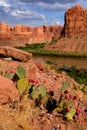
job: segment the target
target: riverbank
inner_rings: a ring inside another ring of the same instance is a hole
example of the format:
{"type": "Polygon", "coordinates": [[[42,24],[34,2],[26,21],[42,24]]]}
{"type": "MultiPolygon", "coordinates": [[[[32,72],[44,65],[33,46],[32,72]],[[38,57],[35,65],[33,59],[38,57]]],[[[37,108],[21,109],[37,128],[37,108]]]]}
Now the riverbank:
{"type": "Polygon", "coordinates": [[[38,44],[31,44],[33,45],[26,44],[23,48],[22,46],[18,47],[16,48],[18,48],[25,51],[32,53],[33,55],[42,56],[48,56],[53,57],[51,56],[60,57],[64,57],[77,58],[87,58],[87,53],[73,52],[67,52],[59,50],[48,50],[44,49],[46,45],[46,43],[42,43],[38,44]]]}
{"type": "Polygon", "coordinates": [[[33,62],[37,64],[39,63],[40,64],[48,65],[51,69],[56,70],[58,72],[60,72],[65,71],[67,74],[68,75],[72,78],[77,82],[81,84],[83,84],[87,85],[87,59],[85,58],[77,58],[79,59],[75,58],[68,58],[58,57],[60,58],[55,57],[41,56],[34,56],[33,58],[33,62]]]}

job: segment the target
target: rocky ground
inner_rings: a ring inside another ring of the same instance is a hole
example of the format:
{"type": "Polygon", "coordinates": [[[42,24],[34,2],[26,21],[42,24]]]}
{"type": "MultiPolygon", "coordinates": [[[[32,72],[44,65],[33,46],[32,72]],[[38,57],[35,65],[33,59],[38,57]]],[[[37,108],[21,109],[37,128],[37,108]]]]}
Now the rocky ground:
{"type": "MultiPolygon", "coordinates": [[[[50,69],[49,65],[45,65],[40,63],[34,63],[32,62],[32,58],[27,61],[28,62],[21,61],[17,61],[16,58],[16,54],[14,60],[10,58],[3,58],[1,55],[0,62],[0,130],[87,130],[87,94],[80,90],[74,88],[78,88],[79,84],[77,83],[71,78],[64,73],[65,72],[59,73],[55,72],[55,70],[50,69]],[[11,78],[7,79],[5,74],[8,72],[8,73],[13,74],[16,72],[18,66],[22,66],[26,71],[26,79],[30,82],[28,83],[33,83],[34,87],[37,87],[41,85],[45,86],[47,93],[51,94],[51,98],[52,104],[49,101],[48,108],[43,105],[44,100],[38,100],[42,102],[38,105],[37,106],[35,100],[29,96],[29,91],[26,90],[25,93],[21,93],[17,87],[15,80],[11,78]],[[73,95],[73,102],[76,97],[75,107],[81,108],[81,111],[77,111],[77,113],[73,119],[68,120],[64,117],[63,113],[59,112],[59,108],[54,104],[61,102],[62,97],[60,96],[65,96],[67,102],[68,100],[66,92],[66,91],[63,92],[65,93],[61,95],[61,91],[62,87],[65,82],[69,82],[69,87],[68,85],[67,92],[69,93],[69,97],[73,95]]],[[[17,50],[15,51],[14,49],[15,53],[17,50]]]]}

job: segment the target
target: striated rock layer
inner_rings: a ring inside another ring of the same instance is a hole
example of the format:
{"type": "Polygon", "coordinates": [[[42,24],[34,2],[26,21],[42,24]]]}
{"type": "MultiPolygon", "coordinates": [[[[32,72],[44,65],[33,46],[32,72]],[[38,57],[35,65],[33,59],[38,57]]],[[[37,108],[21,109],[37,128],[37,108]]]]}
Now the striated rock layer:
{"type": "MultiPolygon", "coordinates": [[[[46,26],[41,26],[33,28],[28,26],[22,25],[17,25],[13,27],[8,26],[5,22],[1,22],[3,23],[0,23],[0,40],[5,40],[6,42],[6,39],[9,43],[8,44],[10,44],[10,42],[13,42],[13,44],[15,40],[16,41],[19,43],[23,43],[21,44],[24,45],[24,43],[35,43],[39,42],[37,43],[48,42],[52,40],[52,39],[59,36],[62,29],[62,28],[63,27],[54,25],[46,26]]],[[[14,46],[12,43],[11,44],[11,46],[14,46]]],[[[16,45],[18,45],[17,43],[16,45]]]]}
{"type": "Polygon", "coordinates": [[[63,35],[66,37],[75,37],[87,35],[87,9],[85,9],[78,5],[76,5],[76,6],[69,9],[67,10],[69,11],[65,12],[65,22],[63,30],[63,35]]]}

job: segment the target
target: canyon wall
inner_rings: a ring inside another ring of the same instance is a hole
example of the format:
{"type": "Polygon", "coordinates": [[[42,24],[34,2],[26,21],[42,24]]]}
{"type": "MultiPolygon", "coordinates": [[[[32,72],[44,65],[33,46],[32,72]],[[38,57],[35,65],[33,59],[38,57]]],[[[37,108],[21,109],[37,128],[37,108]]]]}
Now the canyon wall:
{"type": "Polygon", "coordinates": [[[36,43],[49,42],[54,38],[59,36],[62,29],[62,27],[60,26],[51,25],[49,26],[43,26],[35,27],[33,28],[28,26],[22,25],[17,25],[13,27],[8,26],[5,22],[1,22],[3,23],[0,23],[0,40],[6,40],[10,42],[10,41],[14,41],[12,42],[16,41],[20,42],[20,40],[23,44],[26,43],[31,43],[29,44],[36,43]]]}

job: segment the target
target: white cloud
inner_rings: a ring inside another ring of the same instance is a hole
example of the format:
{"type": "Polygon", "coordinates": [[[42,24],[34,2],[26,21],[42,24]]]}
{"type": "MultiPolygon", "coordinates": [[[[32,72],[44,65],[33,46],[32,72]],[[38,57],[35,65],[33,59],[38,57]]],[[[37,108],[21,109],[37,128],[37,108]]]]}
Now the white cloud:
{"type": "Polygon", "coordinates": [[[56,21],[55,24],[60,25],[60,22],[58,21],[56,21]]]}
{"type": "Polygon", "coordinates": [[[63,15],[66,10],[71,7],[77,5],[75,4],[79,4],[84,7],[87,8],[87,0],[0,0],[0,21],[6,21],[8,18],[9,23],[13,22],[12,23],[12,24],[19,23],[30,24],[34,26],[36,25],[53,24],[63,25],[63,17],[64,17],[63,15]]]}
{"type": "Polygon", "coordinates": [[[0,0],[0,6],[9,7],[9,4],[4,0],[0,0]]]}
{"type": "Polygon", "coordinates": [[[25,18],[36,19],[40,19],[45,20],[45,16],[43,14],[35,12],[35,11],[27,9],[25,10],[26,9],[22,10],[16,9],[12,11],[10,11],[10,15],[12,16],[16,16],[21,18],[25,18]]]}
{"type": "Polygon", "coordinates": [[[15,11],[13,11],[9,14],[13,16],[18,16],[17,12],[15,11]]]}

